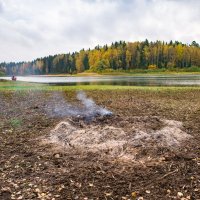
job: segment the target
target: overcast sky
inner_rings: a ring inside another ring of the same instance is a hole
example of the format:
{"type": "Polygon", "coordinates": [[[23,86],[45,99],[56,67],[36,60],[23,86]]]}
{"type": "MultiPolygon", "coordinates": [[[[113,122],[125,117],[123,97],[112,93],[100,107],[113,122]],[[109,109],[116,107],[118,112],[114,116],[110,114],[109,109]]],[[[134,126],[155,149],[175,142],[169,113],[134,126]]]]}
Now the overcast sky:
{"type": "Polygon", "coordinates": [[[28,61],[40,57],[62,53],[77,51],[83,48],[92,48],[98,44],[109,44],[115,41],[123,40],[128,41],[135,41],[147,39],[154,41],[157,40],[163,40],[167,41],[174,40],[178,40],[186,43],[190,43],[195,39],[198,43],[200,39],[200,0],[0,0],[0,62],[19,61],[28,61]]]}

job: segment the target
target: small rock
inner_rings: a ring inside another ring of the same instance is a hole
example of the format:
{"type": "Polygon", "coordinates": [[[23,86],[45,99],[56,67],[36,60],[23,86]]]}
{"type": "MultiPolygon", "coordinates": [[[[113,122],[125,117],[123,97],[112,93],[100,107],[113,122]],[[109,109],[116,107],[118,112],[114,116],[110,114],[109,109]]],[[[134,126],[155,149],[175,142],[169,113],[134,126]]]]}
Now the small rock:
{"type": "Polygon", "coordinates": [[[38,193],[40,193],[40,189],[38,188],[37,188],[34,190],[38,193]]]}
{"type": "Polygon", "coordinates": [[[107,192],[103,193],[107,196],[111,196],[112,195],[112,191],[111,193],[105,193],[107,192]]]}
{"type": "Polygon", "coordinates": [[[171,189],[170,191],[168,188],[167,193],[171,193],[171,189]]]}
{"type": "Polygon", "coordinates": [[[45,193],[41,193],[42,198],[43,197],[47,195],[45,193]]]}
{"type": "Polygon", "coordinates": [[[137,197],[137,193],[136,192],[132,192],[131,195],[134,199],[135,198],[137,197]]]}
{"type": "Polygon", "coordinates": [[[183,193],[179,192],[177,194],[178,197],[183,197],[183,193]]]}
{"type": "Polygon", "coordinates": [[[146,193],[149,194],[150,194],[150,190],[146,190],[146,193]]]}
{"type": "Polygon", "coordinates": [[[89,186],[92,187],[94,186],[93,183],[89,183],[89,186]]]}
{"type": "Polygon", "coordinates": [[[55,154],[54,158],[55,157],[56,158],[60,158],[60,155],[59,154],[55,154]]]}
{"type": "Polygon", "coordinates": [[[21,191],[20,191],[15,194],[19,195],[21,194],[21,191]]]}

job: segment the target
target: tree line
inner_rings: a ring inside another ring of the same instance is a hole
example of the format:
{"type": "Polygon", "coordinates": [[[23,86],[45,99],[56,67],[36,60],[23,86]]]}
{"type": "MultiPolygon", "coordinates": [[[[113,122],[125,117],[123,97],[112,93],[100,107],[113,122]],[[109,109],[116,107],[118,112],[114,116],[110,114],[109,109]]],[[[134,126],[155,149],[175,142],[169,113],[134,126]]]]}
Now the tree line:
{"type": "Polygon", "coordinates": [[[102,46],[97,46],[93,49],[84,50],[84,48],[78,52],[69,53],[56,55],[37,59],[30,62],[20,62],[0,63],[0,71],[4,71],[8,75],[47,74],[79,73],[88,70],[92,72],[100,72],[108,70],[123,70],[146,69],[151,69],[164,68],[168,69],[175,68],[188,68],[192,66],[200,67],[200,45],[194,41],[190,44],[184,44],[180,42],[176,41],[164,42],[160,41],[152,42],[146,40],[142,42],[127,42],[121,41],[112,43],[110,46],[106,45],[102,46]]]}

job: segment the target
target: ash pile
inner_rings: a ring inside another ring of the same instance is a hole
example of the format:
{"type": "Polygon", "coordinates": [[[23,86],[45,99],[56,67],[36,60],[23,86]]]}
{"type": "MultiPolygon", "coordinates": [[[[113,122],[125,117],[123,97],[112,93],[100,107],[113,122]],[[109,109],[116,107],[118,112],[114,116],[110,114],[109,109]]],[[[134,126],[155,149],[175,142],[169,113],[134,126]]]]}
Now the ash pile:
{"type": "MultiPolygon", "coordinates": [[[[55,113],[59,112],[66,118],[57,125],[50,133],[48,136],[43,139],[43,142],[52,144],[56,150],[67,151],[92,152],[100,155],[129,160],[137,160],[137,156],[141,154],[142,149],[149,148],[157,150],[161,147],[171,149],[178,148],[186,141],[187,141],[193,137],[184,131],[182,122],[172,120],[162,119],[158,117],[147,116],[135,117],[124,117],[116,116],[110,111],[95,104],[95,103],[92,99],[88,99],[85,94],[82,92],[77,95],[78,100],[82,101],[83,106],[81,109],[68,104],[58,104],[60,105],[64,105],[64,107],[55,106],[55,113]]],[[[149,154],[147,154],[145,159],[149,158],[149,154]]]]}

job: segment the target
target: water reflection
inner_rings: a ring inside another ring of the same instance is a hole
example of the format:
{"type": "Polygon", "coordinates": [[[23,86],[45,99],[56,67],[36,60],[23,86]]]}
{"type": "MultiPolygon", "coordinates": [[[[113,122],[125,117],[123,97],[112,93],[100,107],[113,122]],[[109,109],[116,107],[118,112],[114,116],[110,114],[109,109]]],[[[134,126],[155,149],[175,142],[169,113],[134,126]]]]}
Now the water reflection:
{"type": "MultiPolygon", "coordinates": [[[[133,86],[175,86],[179,85],[186,86],[199,86],[200,84],[200,75],[183,75],[177,76],[173,75],[170,75],[166,76],[103,76],[95,77],[91,76],[87,77],[56,77],[50,76],[52,77],[46,76],[18,76],[16,80],[20,81],[39,83],[44,83],[52,85],[106,85],[112,85],[133,86]]],[[[10,77],[0,77],[3,79],[10,80],[10,77]]]]}

